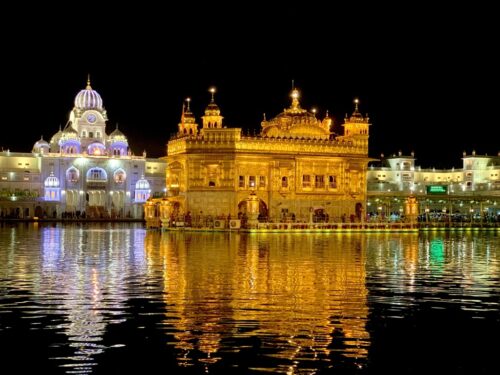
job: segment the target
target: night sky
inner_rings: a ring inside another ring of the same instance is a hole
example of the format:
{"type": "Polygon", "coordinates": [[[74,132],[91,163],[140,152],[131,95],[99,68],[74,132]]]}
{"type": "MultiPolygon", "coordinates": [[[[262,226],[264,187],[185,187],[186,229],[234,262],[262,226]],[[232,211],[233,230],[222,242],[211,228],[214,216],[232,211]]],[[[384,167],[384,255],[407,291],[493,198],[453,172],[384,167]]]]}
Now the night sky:
{"type": "Polygon", "coordinates": [[[184,97],[192,97],[192,110],[199,121],[210,98],[208,87],[217,86],[216,102],[221,109],[225,126],[242,128],[251,133],[259,130],[263,112],[270,119],[289,106],[292,79],[302,95],[301,103],[304,108],[316,107],[321,118],[327,108],[334,119],[336,133],[341,133],[344,114],[352,112],[354,97],[360,98],[360,111],[370,115],[370,157],[415,151],[418,166],[443,168],[461,165],[462,151],[493,155],[500,151],[498,111],[499,91],[498,23],[493,10],[470,4],[439,9],[403,7],[323,9],[311,3],[299,7],[281,6],[279,10],[262,8],[252,2],[241,2],[230,8],[218,6],[213,2],[201,7],[188,3],[182,11],[152,6],[148,9],[125,8],[108,11],[93,8],[48,10],[44,8],[15,12],[10,15],[16,26],[0,25],[3,40],[2,63],[4,69],[0,148],[27,153],[41,134],[47,140],[66,122],[76,94],[85,87],[87,72],[91,75],[92,87],[101,94],[109,119],[107,131],[112,132],[116,122],[128,138],[133,152],[140,155],[145,148],[151,157],[164,156],[167,139],[176,131],[184,97]]]}

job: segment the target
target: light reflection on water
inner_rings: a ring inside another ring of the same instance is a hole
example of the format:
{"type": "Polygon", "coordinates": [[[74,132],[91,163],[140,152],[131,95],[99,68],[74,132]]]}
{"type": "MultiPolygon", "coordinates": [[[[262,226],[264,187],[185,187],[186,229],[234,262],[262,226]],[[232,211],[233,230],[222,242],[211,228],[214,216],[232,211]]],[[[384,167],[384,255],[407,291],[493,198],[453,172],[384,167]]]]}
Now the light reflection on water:
{"type": "Polygon", "coordinates": [[[323,366],[330,366],[332,338],[337,336],[344,341],[343,355],[361,360],[366,357],[369,336],[365,329],[367,313],[364,263],[365,253],[363,237],[334,237],[253,235],[249,236],[198,234],[162,235],[158,240],[153,233],[147,242],[148,259],[162,261],[164,273],[165,302],[172,305],[166,316],[165,324],[171,325],[176,341],[171,343],[181,351],[179,358],[187,364],[193,360],[185,354],[195,349],[203,353],[203,362],[214,362],[220,359],[219,351],[242,349],[238,347],[225,348],[222,341],[229,337],[236,341],[243,338],[258,337],[260,347],[265,349],[256,357],[270,357],[255,361],[256,368],[288,372],[297,367],[311,366],[311,370],[315,369],[314,361],[323,361],[323,366]],[[259,364],[271,363],[271,368],[259,364]],[[159,248],[152,245],[159,241],[159,248]]]}
{"type": "MultiPolygon", "coordinates": [[[[56,373],[133,373],[131,365],[144,358],[143,367],[181,372],[261,372],[302,373],[361,372],[367,369],[391,369],[391,360],[383,348],[399,349],[388,338],[404,344],[406,337],[421,338],[411,330],[426,324],[426,319],[446,319],[446,310],[456,307],[465,314],[460,324],[472,319],[482,319],[498,331],[500,247],[497,235],[432,234],[414,235],[383,234],[375,235],[179,233],[160,233],[125,224],[84,224],[60,226],[0,225],[0,343],[8,344],[10,352],[23,351],[37,367],[56,373]]],[[[407,371],[419,367],[405,362],[407,371]]]]}

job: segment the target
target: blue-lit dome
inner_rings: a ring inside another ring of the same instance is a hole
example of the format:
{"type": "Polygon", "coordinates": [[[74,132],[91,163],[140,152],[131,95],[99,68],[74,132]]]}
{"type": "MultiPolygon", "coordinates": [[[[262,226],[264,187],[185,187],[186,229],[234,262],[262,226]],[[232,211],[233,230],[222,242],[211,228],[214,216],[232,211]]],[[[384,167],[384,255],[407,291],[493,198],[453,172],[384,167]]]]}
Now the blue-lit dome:
{"type": "Polygon", "coordinates": [[[55,176],[53,172],[51,172],[49,176],[45,179],[44,184],[45,187],[59,187],[60,185],[59,179],[55,176]]]}
{"type": "Polygon", "coordinates": [[[99,93],[91,88],[90,79],[87,80],[87,85],[85,89],[80,91],[75,98],[74,103],[75,107],[82,109],[92,109],[103,110],[103,102],[101,97],[99,93]]]}

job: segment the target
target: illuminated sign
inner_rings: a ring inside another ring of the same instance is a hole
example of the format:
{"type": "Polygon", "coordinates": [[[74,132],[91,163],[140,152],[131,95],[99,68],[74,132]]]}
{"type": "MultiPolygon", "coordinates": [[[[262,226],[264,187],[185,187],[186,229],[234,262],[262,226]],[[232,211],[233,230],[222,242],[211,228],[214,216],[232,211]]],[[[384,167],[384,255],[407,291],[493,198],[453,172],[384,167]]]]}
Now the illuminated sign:
{"type": "Polygon", "coordinates": [[[427,194],[436,195],[443,194],[447,194],[448,192],[448,186],[446,185],[429,185],[425,188],[427,189],[427,194]]]}

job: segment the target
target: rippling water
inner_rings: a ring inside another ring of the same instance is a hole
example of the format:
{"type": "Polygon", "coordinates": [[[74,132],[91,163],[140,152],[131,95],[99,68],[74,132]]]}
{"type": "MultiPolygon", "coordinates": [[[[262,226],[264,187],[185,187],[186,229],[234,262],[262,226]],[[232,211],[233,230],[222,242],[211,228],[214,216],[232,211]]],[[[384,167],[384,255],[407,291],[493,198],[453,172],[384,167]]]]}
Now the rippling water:
{"type": "Polygon", "coordinates": [[[40,372],[53,374],[262,373],[312,374],[331,373],[420,373],[437,370],[447,373],[490,373],[499,370],[498,346],[487,343],[500,337],[500,241],[496,233],[478,234],[293,234],[160,233],[129,224],[15,225],[0,224],[0,333],[2,373],[18,374],[40,372]]]}

